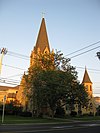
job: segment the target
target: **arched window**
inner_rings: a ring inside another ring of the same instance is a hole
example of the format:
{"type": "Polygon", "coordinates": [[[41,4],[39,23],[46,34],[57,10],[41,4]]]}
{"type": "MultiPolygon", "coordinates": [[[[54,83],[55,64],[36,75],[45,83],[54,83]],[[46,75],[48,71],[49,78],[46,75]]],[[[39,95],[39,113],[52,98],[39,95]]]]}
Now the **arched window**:
{"type": "Polygon", "coordinates": [[[90,91],[92,91],[92,86],[90,84],[90,91]]]}

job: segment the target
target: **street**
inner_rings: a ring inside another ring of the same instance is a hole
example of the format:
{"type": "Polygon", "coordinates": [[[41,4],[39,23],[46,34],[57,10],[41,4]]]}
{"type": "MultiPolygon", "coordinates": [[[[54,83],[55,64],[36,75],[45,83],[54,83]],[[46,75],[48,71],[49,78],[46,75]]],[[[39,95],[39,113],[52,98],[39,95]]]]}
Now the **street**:
{"type": "Polygon", "coordinates": [[[19,124],[15,125],[17,124],[12,125],[8,125],[4,124],[0,125],[0,133],[52,133],[50,132],[55,133],[67,133],[65,132],[70,133],[100,133],[100,121],[86,122],[79,122],[75,121],[77,122],[66,123],[54,124],[21,124],[17,125],[19,124]]]}

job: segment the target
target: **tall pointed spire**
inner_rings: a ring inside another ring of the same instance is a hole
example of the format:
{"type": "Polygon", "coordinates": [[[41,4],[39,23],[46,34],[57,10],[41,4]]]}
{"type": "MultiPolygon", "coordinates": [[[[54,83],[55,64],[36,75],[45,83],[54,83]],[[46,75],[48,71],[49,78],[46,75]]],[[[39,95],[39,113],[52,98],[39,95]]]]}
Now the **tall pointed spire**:
{"type": "Polygon", "coordinates": [[[85,71],[82,83],[92,83],[89,76],[86,68],[85,67],[85,71]]]}
{"type": "Polygon", "coordinates": [[[47,50],[48,48],[49,53],[50,51],[49,43],[48,39],[46,27],[45,20],[43,16],[42,20],[39,32],[37,39],[35,49],[36,54],[38,50],[38,48],[41,52],[42,54],[46,48],[47,50]]]}

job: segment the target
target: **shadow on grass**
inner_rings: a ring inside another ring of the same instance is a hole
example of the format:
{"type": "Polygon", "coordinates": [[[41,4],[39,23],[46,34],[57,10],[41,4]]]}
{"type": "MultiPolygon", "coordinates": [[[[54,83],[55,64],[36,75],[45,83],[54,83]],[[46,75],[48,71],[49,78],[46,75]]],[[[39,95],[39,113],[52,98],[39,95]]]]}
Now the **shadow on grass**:
{"type": "MultiPolygon", "coordinates": [[[[51,117],[45,118],[39,118],[27,117],[15,116],[9,115],[5,115],[4,119],[4,123],[3,124],[17,124],[32,123],[57,123],[68,122],[83,121],[99,120],[100,120],[100,116],[94,116],[96,117],[90,116],[92,117],[88,116],[90,117],[67,117],[63,119],[64,118],[49,118],[51,117]]],[[[2,117],[0,115],[0,124],[2,124],[2,117]]]]}

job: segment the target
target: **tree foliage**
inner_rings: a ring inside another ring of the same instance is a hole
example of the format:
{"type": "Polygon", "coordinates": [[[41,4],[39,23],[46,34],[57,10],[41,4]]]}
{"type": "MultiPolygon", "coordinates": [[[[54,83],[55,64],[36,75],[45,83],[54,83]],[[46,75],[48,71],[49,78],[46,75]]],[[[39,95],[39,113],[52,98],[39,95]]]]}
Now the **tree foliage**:
{"type": "Polygon", "coordinates": [[[24,74],[25,84],[23,85],[24,89],[24,95],[27,97],[28,101],[29,109],[34,113],[35,110],[37,112],[37,116],[39,116],[40,113],[44,113],[46,111],[42,111],[49,109],[49,113],[51,110],[51,113],[52,117],[53,117],[58,107],[62,107],[66,105],[66,104],[70,105],[70,110],[72,110],[74,104],[76,103],[81,106],[81,105],[85,106],[88,101],[87,98],[87,94],[85,91],[84,87],[78,82],[77,77],[77,72],[76,72],[74,67],[70,65],[70,59],[68,58],[64,58],[62,53],[58,52],[55,53],[57,54],[50,53],[49,55],[48,53],[42,54],[37,55],[34,61],[34,65],[29,68],[28,73],[29,74],[24,74]]]}

